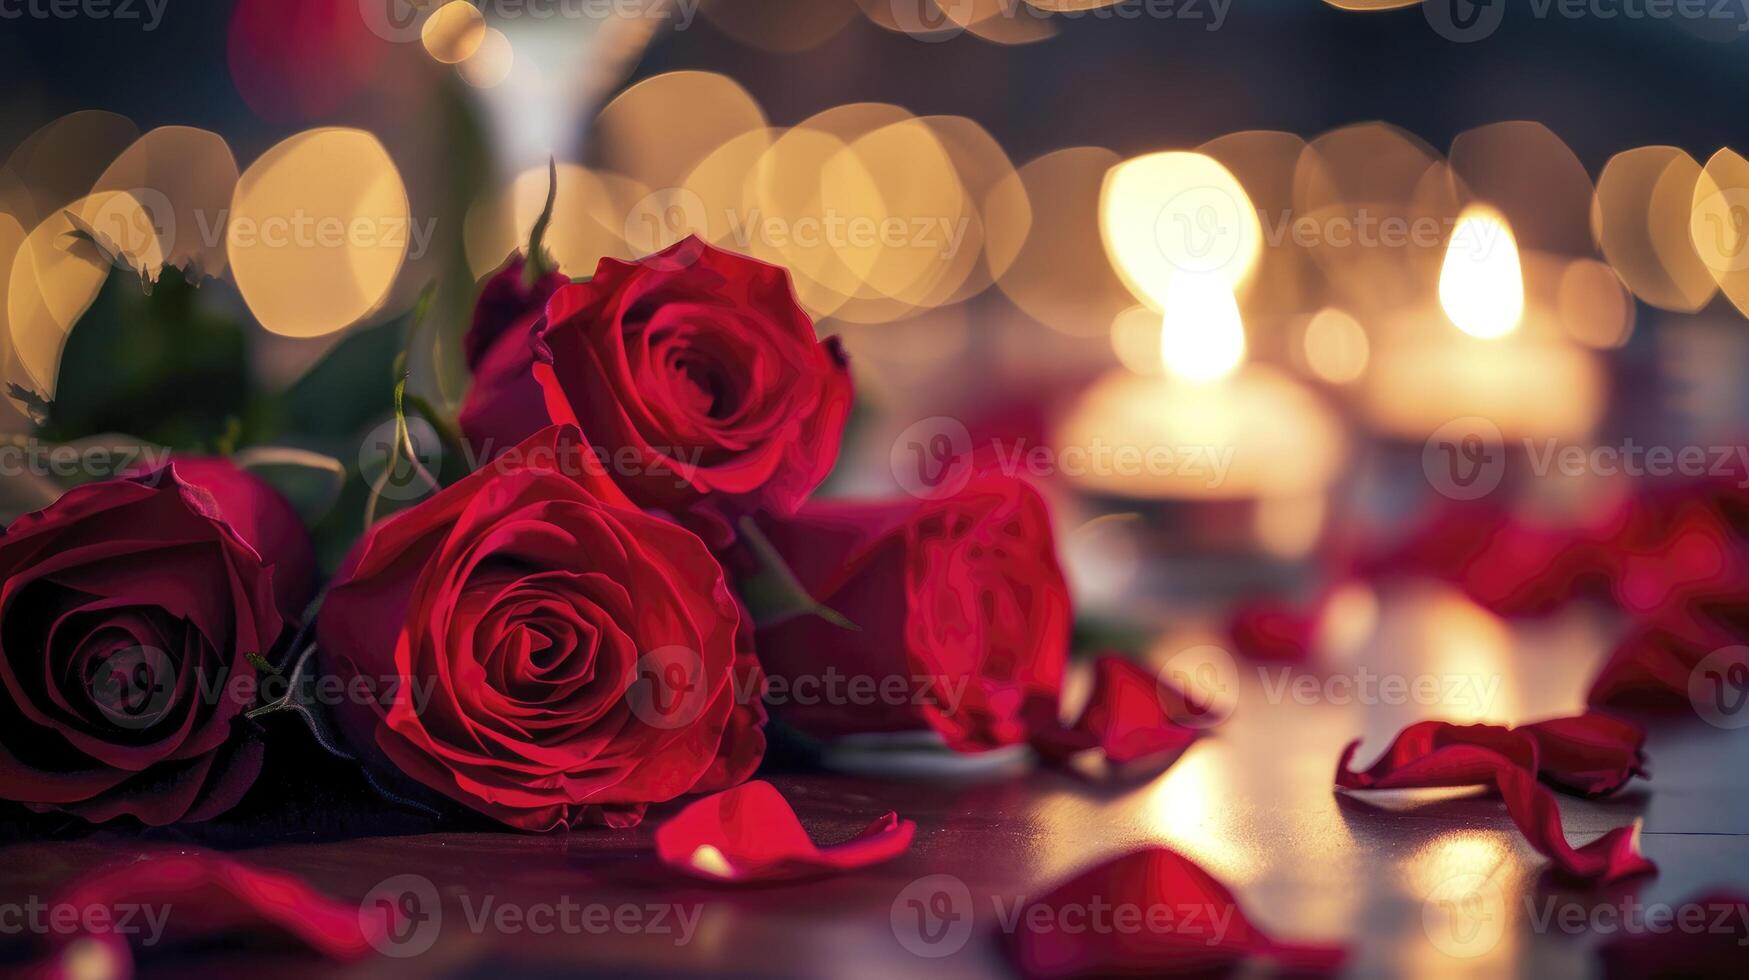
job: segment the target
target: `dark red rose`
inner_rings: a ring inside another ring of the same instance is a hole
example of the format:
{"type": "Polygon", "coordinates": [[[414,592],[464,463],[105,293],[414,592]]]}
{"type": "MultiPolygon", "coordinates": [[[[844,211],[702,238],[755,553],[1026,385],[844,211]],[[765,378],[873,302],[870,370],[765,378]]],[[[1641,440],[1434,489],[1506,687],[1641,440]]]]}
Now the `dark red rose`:
{"type": "Polygon", "coordinates": [[[487,279],[476,302],[469,330],[464,338],[464,355],[470,370],[476,370],[489,351],[507,338],[526,355],[529,328],[541,318],[547,301],[556,290],[569,281],[558,269],[549,269],[531,282],[527,278],[527,264],[523,255],[518,251],[507,258],[505,263],[487,279]]]}
{"type": "Polygon", "coordinates": [[[0,535],[0,794],[39,811],[62,810],[98,822],[127,815],[152,825],[209,818],[236,804],[260,771],[262,746],[237,728],[255,693],[256,670],[249,655],[267,656],[310,597],[313,562],[309,541],[290,506],[263,482],[222,460],[178,459],[163,470],[74,488],[48,508],[17,520],[0,535]]]}
{"type": "Polygon", "coordinates": [[[460,423],[468,433],[502,433],[501,449],[548,425],[542,389],[530,373],[532,330],[542,323],[547,300],[569,280],[557,270],[550,270],[531,284],[525,279],[526,263],[521,253],[514,254],[485,282],[475,307],[472,322],[464,340],[464,356],[474,379],[473,390],[460,411],[460,423]]]}
{"type": "Polygon", "coordinates": [[[322,669],[371,697],[342,699],[335,712],[344,735],[391,784],[411,781],[513,827],[541,831],[589,822],[632,823],[645,805],[745,781],[764,753],[756,667],[737,637],[740,615],[720,567],[697,536],[667,521],[603,501],[617,496],[612,484],[591,475],[589,449],[571,427],[549,427],[451,487],[371,528],[348,558],[323,606],[317,631],[322,669]]]}
{"type": "Polygon", "coordinates": [[[978,751],[1026,741],[1029,718],[1055,714],[1069,649],[1070,598],[1056,557],[1048,511],[1037,493],[1018,479],[979,473],[960,492],[939,499],[865,502],[824,501],[807,505],[793,519],[768,518],[762,526],[807,593],[860,628],[853,631],[808,614],[759,630],[756,648],[771,680],[771,704],[783,720],[816,737],[934,728],[957,750],[978,751]]]}
{"type": "Polygon", "coordinates": [[[474,447],[488,457],[528,436],[533,418],[523,410],[527,377],[536,378],[545,394],[545,421],[577,424],[630,498],[641,507],[704,518],[718,530],[732,514],[763,510],[790,514],[826,476],[835,460],[853,397],[846,362],[834,341],[820,342],[794,297],[786,271],[691,239],[635,263],[603,258],[590,281],[565,285],[551,296],[530,353],[496,345],[482,362],[462,413],[463,427],[474,447]]]}

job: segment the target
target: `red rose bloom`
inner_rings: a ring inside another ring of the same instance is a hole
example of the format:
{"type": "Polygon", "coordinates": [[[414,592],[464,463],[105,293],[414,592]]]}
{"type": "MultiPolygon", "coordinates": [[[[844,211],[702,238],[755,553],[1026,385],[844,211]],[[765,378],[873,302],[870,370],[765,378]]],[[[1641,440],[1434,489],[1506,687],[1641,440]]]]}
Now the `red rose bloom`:
{"type": "Polygon", "coordinates": [[[472,322],[464,338],[464,357],[476,382],[460,413],[459,422],[477,443],[501,439],[497,448],[505,448],[549,424],[541,388],[532,375],[531,330],[541,323],[547,301],[569,279],[554,269],[529,284],[525,279],[525,259],[518,252],[485,282],[475,306],[472,322]]]}
{"type": "Polygon", "coordinates": [[[309,598],[313,563],[309,542],[291,507],[263,482],[222,460],[183,459],[152,473],[77,487],[44,510],[22,517],[0,534],[0,796],[39,811],[66,811],[95,822],[127,815],[151,825],[207,819],[233,806],[251,785],[261,766],[261,745],[234,728],[255,692],[251,654],[266,656],[309,598]]]}
{"type": "Polygon", "coordinates": [[[1054,719],[1069,649],[1071,611],[1067,587],[1058,564],[1047,510],[1035,491],[1019,480],[986,473],[974,477],[960,493],[938,499],[864,503],[836,501],[811,503],[791,519],[768,519],[762,526],[807,593],[860,628],[853,631],[808,614],[762,629],[756,638],[760,659],[771,679],[771,705],[785,721],[816,737],[934,728],[957,750],[977,751],[1025,741],[1028,721],[1042,713],[1054,719]]]}
{"type": "Polygon", "coordinates": [[[758,509],[792,513],[832,468],[853,398],[846,362],[833,341],[821,342],[796,302],[785,270],[715,248],[692,238],[636,263],[603,258],[591,281],[561,286],[546,304],[544,324],[536,327],[532,352],[507,347],[514,330],[482,362],[462,413],[464,431],[487,457],[529,435],[530,419],[519,409],[528,376],[544,391],[545,421],[577,424],[631,500],[641,507],[721,518],[758,509]]]}
{"type": "Polygon", "coordinates": [[[549,427],[458,483],[371,528],[350,555],[324,605],[317,629],[322,669],[374,697],[344,700],[335,713],[345,736],[391,784],[410,780],[513,827],[541,831],[597,820],[633,823],[645,804],[734,785],[748,777],[764,753],[756,667],[737,638],[739,614],[720,567],[699,539],[679,526],[605,501],[618,497],[612,484],[598,479],[588,488],[590,450],[570,427],[549,427]]]}

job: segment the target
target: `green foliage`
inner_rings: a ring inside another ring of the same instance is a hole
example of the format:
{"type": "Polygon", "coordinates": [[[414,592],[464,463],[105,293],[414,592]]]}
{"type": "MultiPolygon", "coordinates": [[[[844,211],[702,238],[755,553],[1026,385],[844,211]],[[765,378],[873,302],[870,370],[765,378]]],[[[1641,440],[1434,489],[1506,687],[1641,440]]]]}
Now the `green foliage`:
{"type": "Polygon", "coordinates": [[[186,450],[210,450],[238,420],[248,418],[252,385],[242,325],[199,301],[200,291],[174,269],[167,269],[149,295],[142,291],[140,279],[124,269],[112,272],[93,305],[70,333],[62,356],[55,398],[46,408],[47,420],[38,435],[51,441],[70,441],[101,433],[125,432],[146,442],[186,450]]]}

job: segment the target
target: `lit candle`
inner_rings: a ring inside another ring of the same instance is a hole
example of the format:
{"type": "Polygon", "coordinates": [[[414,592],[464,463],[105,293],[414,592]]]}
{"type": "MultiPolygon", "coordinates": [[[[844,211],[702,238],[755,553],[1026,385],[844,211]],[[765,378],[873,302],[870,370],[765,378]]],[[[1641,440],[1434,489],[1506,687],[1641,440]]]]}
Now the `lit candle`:
{"type": "Polygon", "coordinates": [[[1215,277],[1182,274],[1175,278],[1166,299],[1160,336],[1164,378],[1116,369],[1093,383],[1058,429],[1056,444],[1066,460],[1074,457],[1107,464],[1064,468],[1081,487],[1101,494],[1133,499],[1250,500],[1266,497],[1299,497],[1324,490],[1337,474],[1345,454],[1345,436],[1335,416],[1316,395],[1282,371],[1260,364],[1246,364],[1243,326],[1234,296],[1225,282],[1215,277]]]}
{"type": "MultiPolygon", "coordinates": [[[[1536,438],[1580,439],[1592,430],[1604,409],[1605,383],[1596,358],[1565,339],[1554,324],[1555,312],[1527,303],[1520,253],[1506,219],[1492,209],[1477,207],[1464,211],[1448,243],[1438,289],[1444,324],[1434,337],[1418,329],[1410,340],[1380,346],[1362,391],[1365,414],[1382,432],[1418,441],[1455,420],[1476,417],[1494,424],[1505,439],[1536,438]]],[[[1422,310],[1417,320],[1438,315],[1422,310]]]]}
{"type": "Polygon", "coordinates": [[[1108,174],[1101,194],[1100,225],[1107,254],[1120,277],[1145,308],[1160,312],[1160,365],[1164,372],[1115,370],[1095,381],[1058,429],[1056,441],[1066,463],[1075,458],[1095,465],[1064,467],[1070,478],[1089,491],[1118,498],[1161,500],[1243,501],[1315,499],[1337,474],[1345,453],[1345,435],[1337,419],[1317,395],[1280,370],[1245,362],[1245,332],[1234,293],[1256,267],[1262,248],[1261,223],[1244,187],[1220,162],[1200,153],[1170,152],[1145,155],[1122,163],[1108,174]]]}

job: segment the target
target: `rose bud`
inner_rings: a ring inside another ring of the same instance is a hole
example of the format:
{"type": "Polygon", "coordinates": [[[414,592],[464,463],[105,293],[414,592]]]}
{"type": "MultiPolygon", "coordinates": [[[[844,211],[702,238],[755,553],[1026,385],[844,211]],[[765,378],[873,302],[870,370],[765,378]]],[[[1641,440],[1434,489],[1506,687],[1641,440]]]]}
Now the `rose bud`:
{"type": "Polygon", "coordinates": [[[541,322],[548,298],[569,280],[554,268],[529,283],[526,274],[526,261],[520,253],[513,253],[499,270],[487,279],[476,302],[470,327],[464,337],[464,357],[474,377],[477,396],[468,398],[459,416],[465,431],[512,434],[501,445],[507,447],[548,424],[542,391],[529,370],[532,359],[530,331],[541,322]]]}
{"type": "Polygon", "coordinates": [[[485,458],[519,441],[545,421],[577,424],[604,467],[636,505],[678,515],[719,542],[728,540],[736,515],[763,510],[792,513],[831,470],[853,399],[847,365],[834,341],[819,342],[809,319],[797,304],[785,270],[688,239],[635,263],[603,258],[590,281],[564,285],[554,293],[533,333],[531,350],[508,348],[513,331],[483,360],[461,414],[462,429],[485,458]],[[545,415],[537,422],[525,408],[528,377],[535,378],[544,394],[545,415]]]}
{"type": "Polygon", "coordinates": [[[323,605],[318,625],[320,665],[346,690],[366,692],[333,707],[342,734],[384,786],[432,799],[446,798],[512,827],[539,832],[591,822],[635,823],[645,805],[736,785],[755,769],[764,752],[758,670],[737,638],[740,615],[720,567],[697,536],[676,525],[628,507],[611,482],[591,473],[589,450],[574,428],[554,426],[533,436],[459,482],[370,528],[347,559],[323,605]]]}
{"type": "Polygon", "coordinates": [[[858,627],[852,630],[807,613],[759,629],[755,645],[769,678],[769,704],[782,721],[821,739],[859,733],[933,729],[960,752],[984,750],[1025,741],[1029,718],[1055,717],[1070,644],[1071,609],[1067,588],[1057,560],[1048,512],[1036,491],[1018,479],[979,473],[958,493],[934,499],[869,502],[821,501],[807,505],[791,519],[766,518],[759,525],[809,596],[858,627]]]}
{"type": "Polygon", "coordinates": [[[76,487],[43,511],[21,517],[0,534],[0,756],[0,798],[21,802],[37,812],[65,811],[95,822],[130,815],[149,825],[209,819],[237,803],[261,770],[262,746],[236,725],[257,691],[257,670],[250,656],[267,656],[310,599],[314,561],[307,535],[290,505],[264,482],[221,459],[179,459],[151,473],[76,487]]]}

